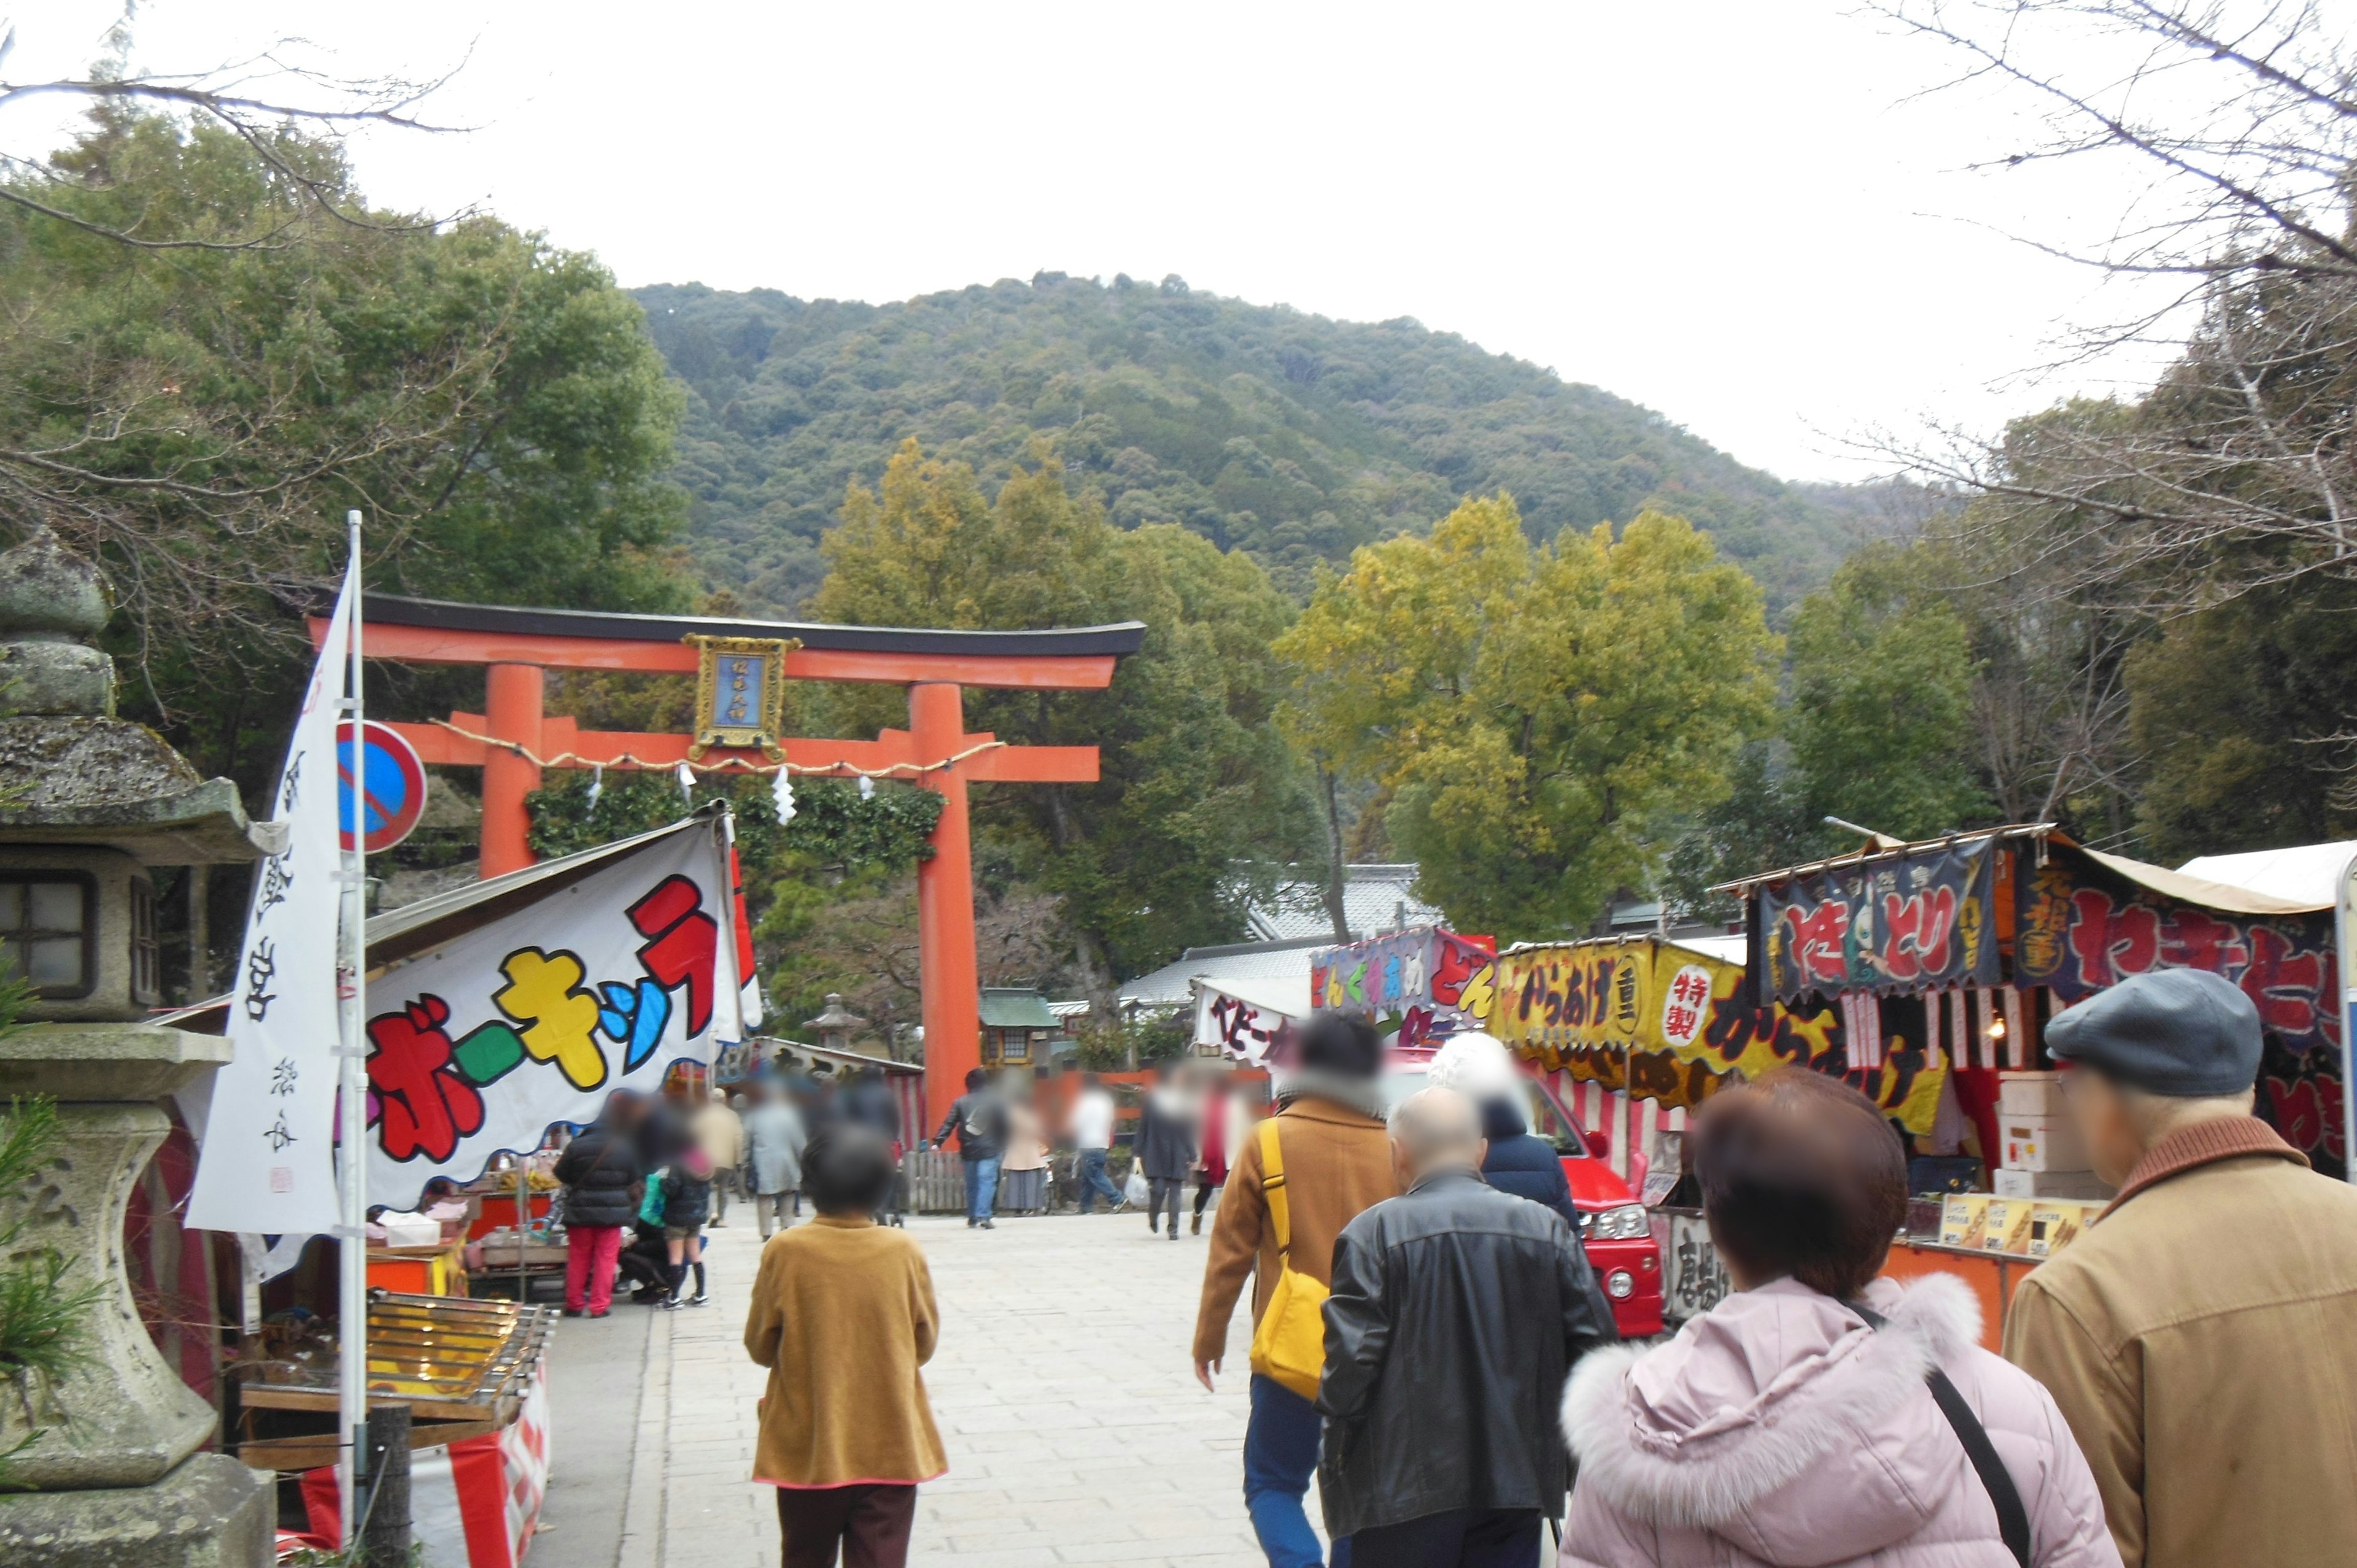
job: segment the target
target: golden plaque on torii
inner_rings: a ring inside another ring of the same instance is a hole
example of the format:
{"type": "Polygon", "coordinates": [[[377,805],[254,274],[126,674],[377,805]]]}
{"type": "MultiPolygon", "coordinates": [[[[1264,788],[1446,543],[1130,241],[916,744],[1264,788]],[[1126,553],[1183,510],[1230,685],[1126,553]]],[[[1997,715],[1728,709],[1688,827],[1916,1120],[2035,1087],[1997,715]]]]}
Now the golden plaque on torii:
{"type": "Polygon", "coordinates": [[[689,635],[682,639],[699,650],[699,669],[693,737],[687,755],[697,761],[711,748],[759,749],[771,761],[783,761],[784,753],[780,745],[785,682],[783,665],[788,655],[803,646],[798,639],[771,639],[689,635]]]}

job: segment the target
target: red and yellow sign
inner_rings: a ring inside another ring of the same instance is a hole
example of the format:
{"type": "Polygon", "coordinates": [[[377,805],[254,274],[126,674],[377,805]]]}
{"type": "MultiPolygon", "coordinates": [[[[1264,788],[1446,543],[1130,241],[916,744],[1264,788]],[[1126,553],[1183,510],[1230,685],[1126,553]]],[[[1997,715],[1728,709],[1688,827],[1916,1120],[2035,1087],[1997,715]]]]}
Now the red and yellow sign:
{"type": "Polygon", "coordinates": [[[1835,1004],[1749,1006],[1745,1002],[1743,968],[1658,937],[1514,948],[1497,959],[1489,1031],[1542,1067],[1674,1107],[1696,1105],[1727,1083],[1752,1079],[1780,1066],[1801,1066],[1847,1078],[1912,1133],[1929,1133],[1944,1063],[1927,1059],[1921,1042],[1889,1042],[1879,1068],[1848,1073],[1840,1010],[1835,1004]]]}

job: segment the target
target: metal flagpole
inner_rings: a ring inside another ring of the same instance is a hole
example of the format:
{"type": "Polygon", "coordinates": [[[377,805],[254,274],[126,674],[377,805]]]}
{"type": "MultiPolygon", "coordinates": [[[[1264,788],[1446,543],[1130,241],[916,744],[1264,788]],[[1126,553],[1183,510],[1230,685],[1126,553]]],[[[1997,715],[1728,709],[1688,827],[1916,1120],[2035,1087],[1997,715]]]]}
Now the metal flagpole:
{"type": "Polygon", "coordinates": [[[365,738],[363,729],[360,510],[348,511],[348,579],[352,596],[349,623],[350,647],[349,693],[338,705],[352,727],[351,807],[340,826],[350,841],[339,858],[344,949],[339,967],[339,1142],[341,1157],[339,1421],[342,1434],[339,1475],[341,1533],[347,1550],[358,1540],[369,1465],[365,1445],[367,1364],[365,1045],[362,1037],[365,973],[365,738]]]}

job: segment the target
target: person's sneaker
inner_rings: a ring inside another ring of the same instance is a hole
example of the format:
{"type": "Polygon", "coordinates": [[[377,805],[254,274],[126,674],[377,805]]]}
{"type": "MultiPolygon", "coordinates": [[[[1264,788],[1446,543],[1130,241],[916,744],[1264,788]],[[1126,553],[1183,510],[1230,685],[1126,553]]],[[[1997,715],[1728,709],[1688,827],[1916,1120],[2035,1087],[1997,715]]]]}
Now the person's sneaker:
{"type": "Polygon", "coordinates": [[[562,1316],[566,1318],[580,1318],[584,1314],[581,1308],[568,1306],[563,1309],[562,1316]]]}
{"type": "Polygon", "coordinates": [[[708,1221],[709,1228],[723,1228],[726,1224],[725,1219],[716,1218],[708,1221]]]}
{"type": "Polygon", "coordinates": [[[709,1305],[709,1297],[705,1292],[698,1291],[688,1299],[687,1305],[692,1306],[702,1307],[709,1305]]]}
{"type": "Polygon", "coordinates": [[[979,1228],[985,1230],[989,1230],[994,1229],[993,1221],[987,1219],[979,1221],[979,1228]]]}
{"type": "Polygon", "coordinates": [[[606,1318],[608,1315],[608,1309],[593,1309],[587,1313],[587,1316],[592,1319],[606,1318]]]}
{"type": "Polygon", "coordinates": [[[977,1228],[978,1221],[969,1217],[965,1222],[968,1229],[977,1228]]]}
{"type": "Polygon", "coordinates": [[[657,1305],[662,1310],[676,1310],[681,1304],[675,1297],[666,1294],[659,1298],[657,1305]]]}
{"type": "Polygon", "coordinates": [[[1192,1216],[1189,1234],[1200,1235],[1201,1230],[1202,1219],[1201,1212],[1198,1210],[1192,1216]]]}

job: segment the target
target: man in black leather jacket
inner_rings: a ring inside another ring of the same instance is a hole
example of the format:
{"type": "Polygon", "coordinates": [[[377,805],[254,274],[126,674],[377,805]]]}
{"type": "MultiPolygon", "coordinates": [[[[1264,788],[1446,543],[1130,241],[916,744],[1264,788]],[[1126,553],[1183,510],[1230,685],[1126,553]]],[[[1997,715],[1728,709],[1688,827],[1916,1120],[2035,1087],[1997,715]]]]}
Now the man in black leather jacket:
{"type": "Polygon", "coordinates": [[[1485,1145],[1475,1104],[1451,1089],[1433,1089],[1411,1097],[1392,1114],[1393,1152],[1405,1191],[1361,1213],[1341,1230],[1336,1248],[1319,1404],[1325,1422],[1319,1485],[1329,1536],[1351,1539],[1352,1568],[1536,1568],[1541,1519],[1561,1517],[1569,1473],[1555,1415],[1571,1366],[1588,1350],[1617,1339],[1612,1316],[1573,1230],[1555,1210],[1491,1188],[1480,1174],[1485,1145]]]}

